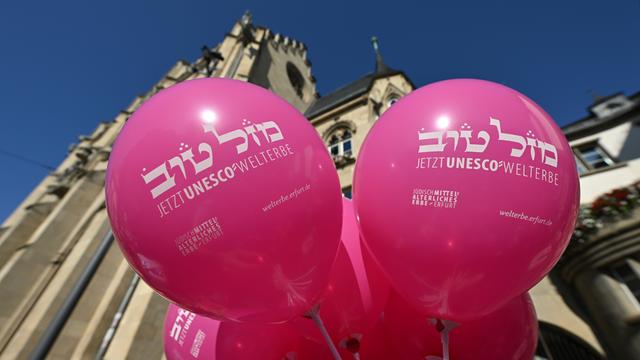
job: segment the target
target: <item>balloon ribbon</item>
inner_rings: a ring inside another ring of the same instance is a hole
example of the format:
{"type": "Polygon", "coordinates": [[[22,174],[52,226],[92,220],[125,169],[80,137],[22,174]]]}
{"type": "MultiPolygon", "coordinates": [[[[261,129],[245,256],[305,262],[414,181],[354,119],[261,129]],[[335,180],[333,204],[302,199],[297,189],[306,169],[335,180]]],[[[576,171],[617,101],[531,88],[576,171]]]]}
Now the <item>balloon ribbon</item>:
{"type": "Polygon", "coordinates": [[[459,325],[457,323],[447,320],[435,319],[431,319],[431,321],[435,326],[437,331],[440,333],[442,345],[442,351],[443,355],[442,360],[450,360],[449,353],[449,335],[450,331],[457,327],[459,325]]]}
{"type": "Polygon", "coordinates": [[[319,305],[316,305],[304,315],[307,317],[310,317],[314,322],[320,331],[328,346],[333,356],[334,360],[342,360],[342,359],[326,328],[320,316],[319,311],[319,305]]]}

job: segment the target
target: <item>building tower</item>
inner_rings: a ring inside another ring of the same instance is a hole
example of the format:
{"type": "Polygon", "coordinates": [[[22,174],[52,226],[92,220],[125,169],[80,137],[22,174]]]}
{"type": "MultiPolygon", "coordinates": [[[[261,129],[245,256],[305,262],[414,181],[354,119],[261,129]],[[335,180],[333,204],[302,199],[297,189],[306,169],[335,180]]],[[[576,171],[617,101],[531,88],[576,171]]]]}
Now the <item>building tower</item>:
{"type": "Polygon", "coordinates": [[[146,93],[139,96],[111,121],[100,123],[92,134],[80,137],[78,143],[72,146],[66,159],[35,188],[0,227],[0,342],[0,358],[26,358],[43,337],[45,331],[91,263],[93,255],[103,247],[106,252],[53,345],[49,356],[61,359],[102,356],[115,359],[134,358],[149,359],[162,357],[162,325],[167,303],[137,278],[129,268],[117,245],[103,240],[109,231],[103,188],[107,160],[113,143],[122,126],[141,103],[159,91],[185,80],[210,76],[232,78],[255,83],[275,92],[303,112],[317,99],[317,93],[305,44],[296,40],[254,25],[250,13],[245,13],[220,43],[213,48],[203,47],[202,56],[192,63],[180,60],[146,93]]]}
{"type": "MultiPolygon", "coordinates": [[[[104,176],[112,144],[129,116],[147,99],[159,91],[185,80],[206,77],[223,77],[252,82],[275,92],[305,114],[325,142],[336,166],[344,194],[351,197],[354,164],[366,134],[382,113],[416,87],[405,74],[384,63],[377,38],[371,39],[375,57],[373,71],[321,97],[317,93],[306,46],[302,43],[253,24],[251,14],[246,13],[216,47],[203,47],[201,56],[193,62],[179,61],[146,93],[137,97],[111,121],[103,122],[88,136],[81,136],[58,167],[41,181],[0,227],[0,359],[27,358],[42,339],[49,338],[51,326],[78,288],[79,299],[52,343],[49,358],[163,359],[162,334],[167,301],[157,295],[130,270],[117,245],[110,240],[104,195],[104,176]]],[[[627,98],[619,93],[593,104],[590,116],[563,128],[574,149],[581,173],[582,204],[604,218],[583,217],[567,253],[553,272],[530,291],[536,306],[541,332],[538,355],[542,359],[601,359],[602,348],[616,358],[636,358],[640,356],[640,249],[640,200],[631,208],[617,206],[612,215],[601,209],[599,195],[640,177],[640,151],[637,126],[640,121],[640,93],[627,98]]],[[[632,200],[640,198],[640,185],[623,190],[632,200]]]]}

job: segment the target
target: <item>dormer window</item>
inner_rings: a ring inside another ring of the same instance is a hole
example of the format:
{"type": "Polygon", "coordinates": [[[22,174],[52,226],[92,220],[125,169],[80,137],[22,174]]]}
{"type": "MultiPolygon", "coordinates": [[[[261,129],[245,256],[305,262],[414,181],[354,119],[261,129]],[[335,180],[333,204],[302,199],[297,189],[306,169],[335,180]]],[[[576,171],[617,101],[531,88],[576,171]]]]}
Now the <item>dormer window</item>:
{"type": "Polygon", "coordinates": [[[385,112],[399,100],[401,96],[398,94],[394,92],[393,92],[387,96],[385,101],[384,104],[385,105],[382,112],[385,112]]]}
{"type": "Polygon", "coordinates": [[[606,104],[606,109],[609,110],[614,110],[618,108],[623,106],[623,104],[618,102],[611,102],[606,104]]]}
{"type": "Polygon", "coordinates": [[[591,112],[599,118],[603,118],[608,117],[625,110],[633,106],[633,104],[627,97],[622,94],[620,94],[609,98],[605,100],[601,100],[590,108],[591,112]]]}

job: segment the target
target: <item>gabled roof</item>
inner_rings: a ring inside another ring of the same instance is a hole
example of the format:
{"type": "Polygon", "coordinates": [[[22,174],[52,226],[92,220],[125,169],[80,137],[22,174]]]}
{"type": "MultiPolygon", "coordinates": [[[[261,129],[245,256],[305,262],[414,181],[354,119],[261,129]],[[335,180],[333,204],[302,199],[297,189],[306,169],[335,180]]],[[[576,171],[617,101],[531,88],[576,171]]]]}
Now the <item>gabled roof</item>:
{"type": "Polygon", "coordinates": [[[310,119],[338,106],[358,97],[369,91],[376,79],[401,74],[410,82],[412,87],[415,87],[408,77],[401,71],[395,70],[387,66],[384,62],[378,46],[378,41],[376,37],[372,37],[372,41],[375,52],[375,71],[371,73],[367,74],[356,80],[330,93],[315,100],[305,112],[305,116],[310,119]]]}
{"type": "Polygon", "coordinates": [[[379,78],[402,74],[408,81],[408,77],[401,71],[388,68],[383,72],[370,73],[316,100],[311,105],[305,112],[305,116],[310,119],[327,111],[362,95],[370,90],[375,80],[379,78]]]}

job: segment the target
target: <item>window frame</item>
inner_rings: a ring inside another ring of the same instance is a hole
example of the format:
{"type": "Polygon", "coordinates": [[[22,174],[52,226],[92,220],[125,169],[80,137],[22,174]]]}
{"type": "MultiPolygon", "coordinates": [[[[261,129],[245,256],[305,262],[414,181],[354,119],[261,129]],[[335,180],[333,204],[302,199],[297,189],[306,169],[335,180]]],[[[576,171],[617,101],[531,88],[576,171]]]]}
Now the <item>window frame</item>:
{"type": "Polygon", "coordinates": [[[353,132],[350,128],[346,127],[339,127],[341,128],[334,129],[328,137],[327,145],[326,145],[330,155],[334,158],[334,160],[342,158],[349,158],[349,159],[354,157],[353,142],[353,132]],[[345,144],[349,142],[349,149],[345,151],[345,144]],[[333,148],[337,148],[337,152],[335,155],[332,151],[333,148]],[[338,140],[334,143],[331,142],[334,137],[338,140]],[[348,138],[343,137],[348,133],[349,134],[348,138]]]}
{"type": "Polygon", "coordinates": [[[588,174],[593,172],[611,168],[618,164],[618,160],[613,156],[600,144],[598,140],[596,140],[572,146],[572,150],[575,158],[577,162],[576,166],[578,167],[580,165],[585,168],[585,172],[579,173],[580,176],[588,174]],[[598,152],[601,157],[603,162],[608,165],[601,167],[593,167],[585,158],[583,154],[585,149],[589,149],[594,148],[596,152],[598,152]]]}
{"type": "Polygon", "coordinates": [[[589,172],[592,171],[576,153],[574,151],[574,160],[575,160],[578,173],[580,176],[589,172]],[[581,171],[581,168],[585,170],[581,171]]]}

